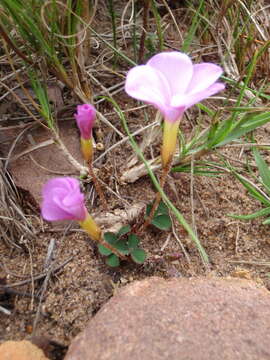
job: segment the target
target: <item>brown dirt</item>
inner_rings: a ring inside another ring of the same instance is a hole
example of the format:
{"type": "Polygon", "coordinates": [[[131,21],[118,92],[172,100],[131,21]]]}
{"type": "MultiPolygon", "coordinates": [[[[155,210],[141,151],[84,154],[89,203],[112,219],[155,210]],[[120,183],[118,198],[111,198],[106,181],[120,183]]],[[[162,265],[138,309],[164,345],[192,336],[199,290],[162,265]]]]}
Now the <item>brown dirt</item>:
{"type": "MultiPolygon", "coordinates": [[[[147,252],[149,257],[143,265],[125,264],[116,269],[110,269],[104,263],[104,259],[98,254],[94,245],[74,224],[64,233],[62,224],[55,226],[37,221],[38,213],[33,218],[37,232],[35,239],[24,238],[15,240],[22,249],[8,247],[4,242],[0,242],[0,283],[12,284],[32,277],[43,272],[49,242],[53,238],[56,242],[55,262],[59,265],[69,259],[70,261],[51,276],[45,293],[35,334],[46,336],[63,345],[68,345],[71,339],[81,331],[87,322],[113,294],[116,288],[138,279],[143,279],[149,276],[174,277],[186,277],[202,275],[209,271],[218,276],[232,276],[250,279],[261,282],[270,287],[270,272],[268,266],[255,265],[256,262],[269,262],[270,252],[269,227],[261,225],[261,219],[248,222],[243,222],[229,218],[225,214],[232,213],[239,214],[250,213],[259,209],[260,204],[247,195],[241,184],[230,175],[222,175],[218,177],[207,177],[199,176],[194,178],[194,214],[199,238],[211,260],[210,269],[205,269],[196,248],[184,230],[174,221],[175,231],[189,255],[190,263],[185,256],[177,240],[171,232],[162,232],[151,227],[143,234],[141,245],[147,252]]],[[[0,329],[0,343],[4,340],[17,340],[31,337],[33,330],[32,325],[37,313],[38,301],[44,282],[44,278],[38,281],[31,281],[27,285],[14,287],[14,293],[0,293],[0,304],[11,311],[10,315],[1,314],[0,329]]],[[[153,199],[154,191],[149,177],[143,177],[133,184],[121,185],[118,180],[132,151],[128,144],[124,144],[112,151],[99,166],[101,179],[131,205],[139,201],[148,202],[153,199]]],[[[167,194],[187,220],[191,224],[190,174],[177,174],[171,176],[165,188],[167,194]]],[[[142,112],[133,113],[128,117],[131,132],[146,124],[142,112]]],[[[102,127],[106,148],[120,139],[108,127],[102,127]]],[[[110,209],[124,208],[124,203],[106,190],[106,196],[110,209]]],[[[135,102],[122,93],[114,97],[123,109],[133,107],[135,102]]],[[[265,126],[257,135],[261,141],[267,141],[269,137],[269,126],[265,126]]],[[[232,159],[240,158],[240,150],[227,149],[223,152],[232,159]]],[[[118,117],[114,114],[107,118],[122,131],[118,117]]],[[[97,214],[103,212],[96,198],[93,205],[88,204],[97,214]]],[[[98,109],[105,114],[112,111],[111,107],[103,103],[98,109]]],[[[191,130],[189,121],[185,120],[182,127],[187,133],[191,130]]],[[[109,87],[116,79],[109,76],[104,84],[109,87]]],[[[28,155],[19,160],[23,163],[30,163],[28,155]]],[[[85,185],[85,193],[90,194],[91,185],[85,185]]],[[[213,153],[207,159],[216,160],[217,156],[213,153]]],[[[25,137],[18,143],[25,145],[25,137]]],[[[33,210],[24,210],[33,216],[33,210]]],[[[34,183],[36,177],[30,174],[34,183]]],[[[103,81],[101,73],[99,80],[103,81]]],[[[142,140],[138,135],[137,140],[142,140]]],[[[158,148],[153,148],[156,153],[158,148]]]]}
{"type": "MultiPolygon", "coordinates": [[[[74,226],[66,234],[57,227],[45,224],[42,230],[38,222],[36,226],[38,233],[34,240],[25,239],[21,250],[7,248],[4,243],[0,243],[0,255],[3,273],[8,284],[31,278],[31,274],[42,274],[49,242],[53,237],[56,242],[56,261],[58,265],[71,258],[69,262],[50,278],[42,305],[37,332],[63,344],[67,344],[80,331],[95,312],[112,296],[114,289],[132,281],[154,275],[165,277],[199,276],[206,273],[196,249],[184,230],[174,221],[177,233],[190,258],[189,264],[173,234],[150,228],[142,237],[142,245],[149,255],[149,259],[142,265],[124,264],[116,270],[108,268],[104,263],[104,259],[99,256],[92,242],[74,226]]],[[[248,196],[243,188],[233,177],[226,175],[219,178],[194,177],[194,197],[196,225],[199,237],[211,261],[211,271],[218,276],[229,275],[262,281],[267,287],[269,283],[269,269],[265,266],[255,266],[243,262],[269,262],[270,250],[269,232],[267,226],[260,225],[260,220],[249,222],[243,222],[228,218],[226,213],[249,213],[258,209],[258,204],[248,196]]],[[[37,281],[26,286],[13,288],[20,293],[1,295],[1,303],[11,309],[11,316],[1,314],[0,340],[19,339],[31,336],[33,323],[37,311],[38,299],[44,281],[37,281]],[[30,295],[35,293],[36,299],[30,295]]],[[[190,174],[179,174],[171,178],[166,187],[167,193],[190,223],[191,219],[190,202],[190,174]]],[[[154,193],[149,178],[143,177],[134,184],[119,186],[119,193],[131,203],[141,200],[145,202],[153,198],[154,193]]],[[[126,151],[118,150],[106,160],[105,168],[112,168],[117,171],[112,162],[123,163],[128,146],[126,146],[126,151]]],[[[122,207],[121,203],[107,193],[107,197],[110,207],[122,207]]]]}

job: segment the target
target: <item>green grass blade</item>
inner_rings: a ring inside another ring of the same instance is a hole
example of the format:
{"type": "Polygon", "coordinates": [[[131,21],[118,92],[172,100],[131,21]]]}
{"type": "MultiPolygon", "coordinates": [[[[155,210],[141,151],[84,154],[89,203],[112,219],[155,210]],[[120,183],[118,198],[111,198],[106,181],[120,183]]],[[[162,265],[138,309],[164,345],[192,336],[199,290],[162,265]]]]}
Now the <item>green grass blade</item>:
{"type": "Polygon", "coordinates": [[[200,2],[196,10],[195,14],[192,18],[192,23],[190,27],[186,38],[185,39],[181,49],[184,52],[188,52],[190,48],[192,42],[198,27],[199,27],[201,20],[200,15],[204,8],[204,6],[205,0],[200,0],[200,2]]]}
{"type": "Polygon", "coordinates": [[[157,29],[157,33],[159,42],[159,51],[163,51],[164,45],[164,40],[163,33],[161,25],[161,20],[157,7],[155,0],[152,0],[151,3],[151,8],[154,15],[157,29]]]}
{"type": "Polygon", "coordinates": [[[49,102],[46,86],[42,84],[38,77],[38,75],[33,71],[28,71],[28,75],[32,86],[36,96],[40,105],[40,112],[41,116],[45,119],[50,129],[55,129],[53,116],[51,110],[51,106],[49,102]]]}
{"type": "Polygon", "coordinates": [[[266,216],[270,214],[270,207],[267,207],[251,214],[245,215],[240,215],[228,214],[226,215],[232,218],[243,220],[251,220],[259,217],[266,216]]]}
{"type": "Polygon", "coordinates": [[[267,206],[267,207],[270,206],[270,202],[267,198],[263,196],[262,192],[261,192],[253,186],[251,182],[247,181],[242,175],[238,174],[234,171],[232,171],[233,175],[239,180],[248,191],[252,197],[253,197],[259,201],[263,204],[267,206]]]}
{"type": "Polygon", "coordinates": [[[255,161],[258,167],[259,173],[261,177],[263,183],[266,188],[268,193],[270,193],[270,172],[269,168],[267,164],[264,160],[260,155],[259,151],[254,146],[253,151],[255,161]]]}
{"type": "Polygon", "coordinates": [[[222,146],[230,142],[239,138],[244,135],[269,122],[270,120],[270,112],[265,112],[267,113],[263,113],[255,114],[257,113],[246,114],[237,124],[232,131],[230,131],[222,141],[218,141],[215,146],[222,146]]]}

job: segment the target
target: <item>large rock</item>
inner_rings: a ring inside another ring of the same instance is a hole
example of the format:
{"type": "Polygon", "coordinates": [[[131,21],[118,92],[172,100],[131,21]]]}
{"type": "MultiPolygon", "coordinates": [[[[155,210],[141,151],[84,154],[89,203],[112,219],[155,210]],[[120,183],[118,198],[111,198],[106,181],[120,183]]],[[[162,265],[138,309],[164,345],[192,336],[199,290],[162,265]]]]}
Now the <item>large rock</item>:
{"type": "Polygon", "coordinates": [[[41,350],[30,342],[25,340],[21,341],[7,341],[1,344],[0,347],[0,360],[49,360],[44,354],[42,350],[41,350]]]}
{"type": "Polygon", "coordinates": [[[157,360],[161,359],[180,360],[270,360],[270,295],[266,289],[251,281],[236,279],[203,278],[195,279],[178,279],[166,280],[158,278],[152,278],[136,282],[120,290],[95,316],[90,322],[85,331],[77,336],[72,343],[64,360],[157,360]]]}

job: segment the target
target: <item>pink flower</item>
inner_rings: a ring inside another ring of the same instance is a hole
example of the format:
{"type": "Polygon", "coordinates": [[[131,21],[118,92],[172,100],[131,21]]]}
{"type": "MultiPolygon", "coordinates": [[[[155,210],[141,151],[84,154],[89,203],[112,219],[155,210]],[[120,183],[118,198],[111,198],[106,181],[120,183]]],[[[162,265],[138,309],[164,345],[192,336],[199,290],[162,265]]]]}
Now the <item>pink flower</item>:
{"type": "Polygon", "coordinates": [[[81,134],[81,137],[86,140],[91,138],[92,136],[92,129],[94,124],[96,113],[95,107],[90,104],[84,104],[82,105],[78,105],[77,108],[77,113],[74,114],[77,124],[81,134]]]}
{"type": "Polygon", "coordinates": [[[42,203],[41,208],[42,217],[46,220],[50,221],[67,220],[77,220],[81,221],[85,219],[87,215],[87,211],[84,204],[84,195],[81,193],[80,188],[79,181],[71,177],[60,177],[49,180],[43,187],[42,193],[43,199],[42,203]]]}
{"type": "Polygon", "coordinates": [[[191,60],[186,54],[178,52],[164,52],[154,56],[148,61],[146,65],[140,65],[133,68],[128,72],[125,86],[125,90],[130,96],[154,105],[163,115],[168,122],[174,122],[180,119],[184,111],[193,105],[224,89],[224,84],[216,82],[223,72],[222,68],[212,63],[202,63],[193,65],[191,60]]]}

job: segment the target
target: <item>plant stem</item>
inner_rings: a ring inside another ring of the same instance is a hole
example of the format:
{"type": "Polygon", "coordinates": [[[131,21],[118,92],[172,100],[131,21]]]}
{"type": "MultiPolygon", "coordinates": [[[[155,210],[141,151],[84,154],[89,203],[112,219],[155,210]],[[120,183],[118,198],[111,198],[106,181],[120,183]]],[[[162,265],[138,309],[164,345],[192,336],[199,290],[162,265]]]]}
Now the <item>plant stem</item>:
{"type": "MultiPolygon", "coordinates": [[[[163,167],[160,182],[160,186],[163,191],[167,176],[171,169],[173,157],[176,149],[178,132],[179,128],[180,120],[172,123],[165,119],[164,123],[163,134],[163,141],[161,154],[162,166],[163,167]]],[[[153,206],[148,217],[142,226],[141,231],[147,228],[147,226],[151,223],[161,199],[161,193],[157,192],[153,206]]]]}
{"type": "Polygon", "coordinates": [[[110,244],[108,243],[101,237],[98,241],[101,245],[108,249],[118,257],[122,260],[127,260],[127,257],[119,252],[119,251],[110,244]]]}
{"type": "Polygon", "coordinates": [[[107,201],[106,200],[97,177],[96,176],[93,167],[92,160],[89,160],[88,163],[89,174],[92,178],[94,186],[99,196],[102,203],[103,209],[107,211],[108,211],[107,201]]]}
{"type": "MultiPolygon", "coordinates": [[[[144,231],[151,223],[162,197],[162,195],[160,191],[159,190],[156,194],[153,206],[152,207],[149,215],[147,218],[139,231],[140,232],[144,231]]],[[[162,174],[160,180],[160,187],[163,191],[164,186],[166,182],[166,179],[170,171],[172,162],[172,156],[170,160],[164,168],[163,166],[162,174]]]]}

